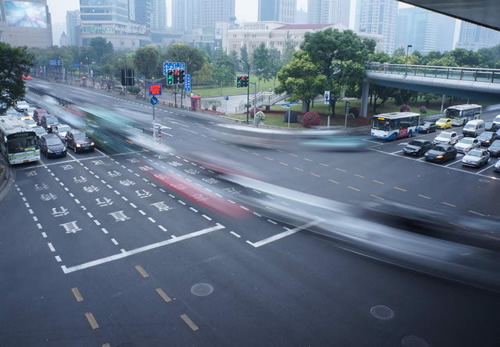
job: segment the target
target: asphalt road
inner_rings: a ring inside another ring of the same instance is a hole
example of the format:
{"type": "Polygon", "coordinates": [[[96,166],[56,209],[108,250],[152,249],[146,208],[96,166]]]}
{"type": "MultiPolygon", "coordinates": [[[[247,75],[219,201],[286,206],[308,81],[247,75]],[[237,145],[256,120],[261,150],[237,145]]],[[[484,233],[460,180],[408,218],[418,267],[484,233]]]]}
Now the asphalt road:
{"type": "MultiPolygon", "coordinates": [[[[74,154],[14,168],[15,180],[0,203],[2,211],[0,241],[0,345],[7,346],[129,346],[202,345],[252,346],[259,345],[444,346],[499,345],[497,312],[500,308],[498,293],[396,267],[346,250],[334,241],[303,230],[291,233],[291,227],[238,203],[239,189],[220,180],[212,171],[189,160],[186,153],[208,153],[238,162],[268,183],[355,205],[367,201],[393,200],[433,209],[443,209],[452,216],[498,217],[499,180],[488,166],[486,170],[462,169],[461,164],[435,165],[401,155],[403,140],[392,143],[370,142],[369,151],[349,153],[286,149],[270,150],[233,145],[217,135],[216,117],[157,107],[157,120],[166,127],[163,139],[173,151],[159,154],[128,142],[120,153],[95,152],[74,154]]],[[[122,113],[146,124],[151,121],[151,106],[105,93],[43,84],[48,88],[56,88],[61,97],[86,100],[107,109],[122,113]]]]}

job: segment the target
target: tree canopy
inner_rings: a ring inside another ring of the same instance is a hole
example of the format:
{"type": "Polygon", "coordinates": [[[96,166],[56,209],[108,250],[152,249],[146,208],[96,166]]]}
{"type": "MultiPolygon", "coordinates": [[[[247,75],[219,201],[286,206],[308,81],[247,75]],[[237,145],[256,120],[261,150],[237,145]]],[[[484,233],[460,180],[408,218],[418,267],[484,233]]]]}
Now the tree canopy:
{"type": "Polygon", "coordinates": [[[0,83],[1,89],[0,98],[0,102],[4,103],[8,106],[12,106],[16,101],[22,99],[25,94],[25,84],[23,79],[23,75],[29,75],[30,69],[33,64],[34,56],[28,52],[27,47],[13,47],[6,43],[0,42],[0,83]]]}

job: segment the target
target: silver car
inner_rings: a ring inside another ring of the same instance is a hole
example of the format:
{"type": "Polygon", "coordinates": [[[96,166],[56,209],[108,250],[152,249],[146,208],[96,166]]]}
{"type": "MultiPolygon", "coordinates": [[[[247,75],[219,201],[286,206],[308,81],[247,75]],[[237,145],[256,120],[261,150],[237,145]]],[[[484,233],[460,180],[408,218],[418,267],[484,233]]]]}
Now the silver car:
{"type": "Polygon", "coordinates": [[[455,145],[458,141],[458,134],[454,131],[443,131],[433,140],[433,144],[444,144],[455,145]]]}
{"type": "Polygon", "coordinates": [[[463,153],[465,154],[470,151],[470,150],[475,148],[479,148],[481,144],[479,140],[475,138],[469,137],[463,137],[455,146],[455,147],[459,153],[463,153]]]}
{"type": "Polygon", "coordinates": [[[487,164],[489,160],[490,156],[489,152],[485,149],[472,149],[463,157],[462,161],[462,165],[467,166],[476,167],[478,168],[487,164]]]}

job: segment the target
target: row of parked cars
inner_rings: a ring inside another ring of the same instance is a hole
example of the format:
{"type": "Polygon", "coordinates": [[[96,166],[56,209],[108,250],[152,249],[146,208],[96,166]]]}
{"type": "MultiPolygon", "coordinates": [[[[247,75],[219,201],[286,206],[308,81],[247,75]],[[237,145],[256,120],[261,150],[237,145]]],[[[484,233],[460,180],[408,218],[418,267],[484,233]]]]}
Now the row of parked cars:
{"type": "Polygon", "coordinates": [[[94,151],[95,147],[94,143],[83,131],[76,129],[72,129],[69,125],[59,123],[58,118],[50,114],[44,109],[32,107],[25,101],[20,101],[15,105],[14,109],[7,110],[7,113],[16,113],[17,117],[24,122],[27,126],[32,128],[37,134],[40,150],[47,158],[54,157],[66,156],[67,149],[71,149],[76,153],[86,151],[94,151]]]}
{"type": "MultiPolygon", "coordinates": [[[[491,157],[500,157],[500,115],[497,115],[493,122],[489,122],[488,129],[484,120],[472,120],[467,123],[462,130],[464,137],[460,139],[457,131],[441,131],[432,142],[425,139],[414,139],[403,149],[404,155],[420,156],[424,155],[426,160],[431,162],[442,163],[455,159],[458,153],[463,153],[462,165],[478,168],[487,165],[491,157]]],[[[439,127],[427,121],[426,127],[420,130],[426,133],[435,131],[439,127]]],[[[500,159],[494,167],[495,172],[500,172],[500,159]]],[[[445,120],[440,123],[445,124],[445,120]]]]}

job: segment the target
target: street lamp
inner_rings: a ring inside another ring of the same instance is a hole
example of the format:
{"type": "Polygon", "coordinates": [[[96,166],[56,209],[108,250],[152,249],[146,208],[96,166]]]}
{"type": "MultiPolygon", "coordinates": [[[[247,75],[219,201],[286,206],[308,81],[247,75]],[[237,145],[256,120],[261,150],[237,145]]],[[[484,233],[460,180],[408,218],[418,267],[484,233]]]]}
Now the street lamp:
{"type": "MultiPolygon", "coordinates": [[[[247,94],[247,103],[246,108],[247,106],[247,112],[246,123],[249,124],[249,97],[250,79],[249,81],[250,75],[250,64],[246,61],[240,59],[240,62],[244,62],[247,66],[248,77],[247,94]]],[[[254,116],[255,118],[255,113],[254,116]]]]}
{"type": "Polygon", "coordinates": [[[407,74],[408,58],[409,48],[413,47],[411,46],[413,45],[407,45],[406,55],[405,66],[405,77],[406,79],[407,74]]]}

